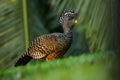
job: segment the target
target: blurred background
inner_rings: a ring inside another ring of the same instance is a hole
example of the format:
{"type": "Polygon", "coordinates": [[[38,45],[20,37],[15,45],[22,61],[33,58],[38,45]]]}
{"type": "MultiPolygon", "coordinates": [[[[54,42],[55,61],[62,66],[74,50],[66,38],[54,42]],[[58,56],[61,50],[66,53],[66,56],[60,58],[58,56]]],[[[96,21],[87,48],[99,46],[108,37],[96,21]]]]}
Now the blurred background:
{"type": "Polygon", "coordinates": [[[8,69],[13,67],[15,63],[19,56],[23,54],[28,47],[31,41],[37,37],[43,34],[55,32],[62,32],[62,28],[58,21],[61,14],[65,9],[72,9],[76,12],[79,12],[78,17],[77,15],[78,23],[73,28],[73,33],[74,37],[71,47],[65,55],[64,57],[75,56],[81,55],[84,54],[91,54],[94,52],[103,52],[107,51],[109,52],[113,52],[117,55],[119,55],[120,49],[120,25],[119,21],[120,17],[120,12],[119,7],[120,1],[118,0],[0,0],[0,69],[8,69]]]}

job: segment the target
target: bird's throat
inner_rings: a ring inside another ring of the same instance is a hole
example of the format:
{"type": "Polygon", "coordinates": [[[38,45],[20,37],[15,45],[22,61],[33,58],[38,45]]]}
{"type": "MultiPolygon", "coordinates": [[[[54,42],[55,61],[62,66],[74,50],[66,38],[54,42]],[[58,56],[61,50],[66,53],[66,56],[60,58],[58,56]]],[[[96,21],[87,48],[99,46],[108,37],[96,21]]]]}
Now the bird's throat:
{"type": "Polygon", "coordinates": [[[68,24],[64,24],[62,25],[63,27],[64,33],[66,34],[70,32],[71,32],[71,30],[68,24]]]}

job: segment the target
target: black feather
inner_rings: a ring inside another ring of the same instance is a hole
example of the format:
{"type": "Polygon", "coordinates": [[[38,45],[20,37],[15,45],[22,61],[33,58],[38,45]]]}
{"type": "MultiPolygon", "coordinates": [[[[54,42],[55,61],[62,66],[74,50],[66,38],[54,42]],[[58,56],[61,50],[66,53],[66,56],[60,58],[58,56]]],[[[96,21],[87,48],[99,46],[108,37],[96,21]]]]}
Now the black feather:
{"type": "Polygon", "coordinates": [[[19,60],[16,62],[15,67],[25,65],[33,58],[27,55],[23,55],[20,59],[19,57],[19,60]]]}

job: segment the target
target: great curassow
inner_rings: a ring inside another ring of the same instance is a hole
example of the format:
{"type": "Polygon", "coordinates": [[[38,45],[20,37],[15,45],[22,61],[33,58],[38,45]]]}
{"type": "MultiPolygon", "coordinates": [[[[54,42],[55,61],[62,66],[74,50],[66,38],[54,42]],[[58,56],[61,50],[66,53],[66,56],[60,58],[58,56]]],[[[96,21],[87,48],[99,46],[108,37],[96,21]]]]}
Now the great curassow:
{"type": "Polygon", "coordinates": [[[72,32],[70,27],[71,25],[69,24],[73,23],[71,22],[75,20],[75,15],[77,14],[73,12],[75,11],[69,10],[65,10],[67,11],[64,11],[59,20],[59,21],[63,28],[64,32],[62,33],[55,33],[47,34],[40,36],[33,40],[28,49],[17,61],[15,64],[15,68],[16,66],[25,65],[32,59],[42,59],[48,61],[50,61],[57,58],[62,58],[63,56],[69,48],[72,42],[72,32]]]}

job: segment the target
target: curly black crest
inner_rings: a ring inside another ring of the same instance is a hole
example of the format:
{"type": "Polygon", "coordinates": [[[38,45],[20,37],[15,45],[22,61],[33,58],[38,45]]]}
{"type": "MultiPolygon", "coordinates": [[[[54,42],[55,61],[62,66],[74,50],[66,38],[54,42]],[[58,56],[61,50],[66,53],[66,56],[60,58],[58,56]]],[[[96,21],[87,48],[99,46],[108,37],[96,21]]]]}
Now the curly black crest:
{"type": "Polygon", "coordinates": [[[72,20],[75,16],[75,12],[74,11],[69,9],[70,10],[65,10],[62,14],[59,20],[60,23],[62,23],[65,18],[68,18],[68,20],[72,20]]]}

